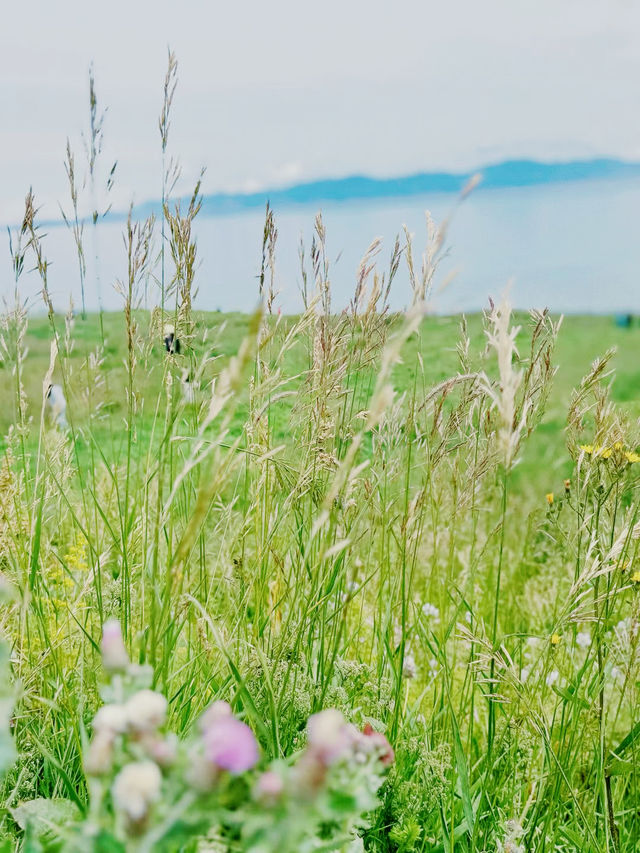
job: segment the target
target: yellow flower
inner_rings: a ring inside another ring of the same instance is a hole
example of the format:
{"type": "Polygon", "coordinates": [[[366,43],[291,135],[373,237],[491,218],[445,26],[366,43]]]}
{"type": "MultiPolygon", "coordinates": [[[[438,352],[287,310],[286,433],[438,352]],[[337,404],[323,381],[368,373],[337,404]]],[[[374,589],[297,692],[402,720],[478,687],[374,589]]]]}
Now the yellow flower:
{"type": "Polygon", "coordinates": [[[597,447],[596,454],[604,459],[610,458],[613,452],[612,448],[608,447],[598,448],[597,447]]]}
{"type": "Polygon", "coordinates": [[[582,451],[586,454],[590,455],[592,454],[594,450],[593,445],[588,444],[586,445],[580,445],[580,450],[582,451]]]}
{"type": "Polygon", "coordinates": [[[626,459],[629,463],[633,463],[640,462],[640,455],[634,452],[630,451],[625,451],[624,455],[626,459]]]}
{"type": "Polygon", "coordinates": [[[618,441],[614,443],[613,448],[614,450],[619,452],[623,450],[623,443],[619,441],[618,441]]]}
{"type": "Polygon", "coordinates": [[[640,585],[640,571],[636,570],[631,576],[631,581],[635,583],[639,583],[640,585]]]}
{"type": "Polygon", "coordinates": [[[561,636],[557,633],[553,633],[550,640],[551,644],[555,646],[559,645],[561,641],[561,636]]]}
{"type": "Polygon", "coordinates": [[[554,501],[554,496],[552,492],[546,494],[546,500],[549,505],[552,505],[554,501]]]}

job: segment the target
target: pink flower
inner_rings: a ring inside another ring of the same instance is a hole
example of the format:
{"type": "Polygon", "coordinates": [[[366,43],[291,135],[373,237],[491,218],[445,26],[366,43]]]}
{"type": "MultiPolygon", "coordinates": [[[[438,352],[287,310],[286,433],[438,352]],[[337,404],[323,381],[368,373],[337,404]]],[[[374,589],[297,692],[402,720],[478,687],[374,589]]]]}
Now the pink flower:
{"type": "Polygon", "coordinates": [[[204,732],[216,722],[221,719],[232,716],[232,710],[230,705],[226,701],[219,700],[210,705],[203,713],[199,721],[200,730],[204,732]]]}
{"type": "Polygon", "coordinates": [[[120,625],[118,621],[113,618],[104,623],[101,647],[101,651],[104,669],[108,672],[118,672],[126,670],[130,662],[129,657],[122,636],[120,625]]]}
{"type": "Polygon", "coordinates": [[[206,712],[201,721],[203,729],[204,752],[206,759],[218,768],[226,770],[234,774],[242,773],[252,768],[258,760],[258,745],[252,730],[244,723],[238,720],[229,713],[215,713],[216,704],[206,712]]]}
{"type": "Polygon", "coordinates": [[[272,770],[267,770],[257,780],[254,790],[254,796],[260,801],[267,803],[272,803],[278,799],[282,793],[284,788],[283,782],[280,776],[272,770]]]}
{"type": "Polygon", "coordinates": [[[307,722],[307,726],[309,750],[324,764],[328,766],[344,758],[351,753],[358,732],[352,725],[347,723],[342,714],[337,709],[326,709],[311,716],[307,722]]]}
{"type": "Polygon", "coordinates": [[[375,731],[368,722],[364,727],[362,734],[363,738],[362,743],[368,751],[377,751],[381,762],[385,766],[392,765],[395,759],[394,751],[384,734],[375,731]]]}

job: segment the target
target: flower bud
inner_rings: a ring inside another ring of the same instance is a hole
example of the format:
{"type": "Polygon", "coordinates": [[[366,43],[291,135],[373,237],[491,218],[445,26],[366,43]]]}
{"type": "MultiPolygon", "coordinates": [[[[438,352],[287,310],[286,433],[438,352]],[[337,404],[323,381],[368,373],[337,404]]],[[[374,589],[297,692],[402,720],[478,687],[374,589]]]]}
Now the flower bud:
{"type": "Polygon", "coordinates": [[[101,647],[101,652],[104,669],[109,673],[113,673],[122,672],[126,670],[130,662],[129,657],[122,636],[120,625],[118,621],[113,618],[104,623],[101,647]]]}

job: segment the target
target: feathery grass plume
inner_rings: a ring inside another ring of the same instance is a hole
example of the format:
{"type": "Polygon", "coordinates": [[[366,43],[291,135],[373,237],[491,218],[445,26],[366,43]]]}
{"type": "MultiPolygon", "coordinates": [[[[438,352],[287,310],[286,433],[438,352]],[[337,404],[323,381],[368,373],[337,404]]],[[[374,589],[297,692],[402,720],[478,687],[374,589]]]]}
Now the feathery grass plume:
{"type": "Polygon", "coordinates": [[[170,317],[174,326],[174,333],[190,354],[194,335],[192,317],[192,303],[197,294],[194,284],[196,270],[197,246],[193,230],[193,223],[201,208],[202,200],[200,193],[203,172],[198,180],[192,193],[186,213],[182,216],[180,202],[176,203],[173,213],[167,205],[164,209],[163,222],[169,226],[169,243],[174,269],[172,278],[164,293],[166,306],[171,298],[174,302],[170,317]]]}
{"type": "Polygon", "coordinates": [[[265,216],[265,222],[263,232],[262,253],[259,280],[259,296],[264,301],[267,314],[273,314],[273,307],[277,293],[275,289],[275,251],[278,233],[273,212],[267,201],[265,216]],[[266,284],[267,268],[269,273],[268,286],[266,284]]]}
{"type": "Polygon", "coordinates": [[[81,293],[82,319],[86,320],[85,286],[87,269],[83,238],[84,232],[84,223],[79,216],[78,200],[79,196],[78,181],[75,168],[75,160],[69,139],[67,138],[65,169],[67,175],[73,214],[72,218],[68,218],[61,205],[60,210],[64,221],[67,227],[71,232],[73,237],[77,255],[81,293]]]}
{"type": "Polygon", "coordinates": [[[163,213],[161,224],[160,271],[161,309],[164,313],[165,305],[165,219],[170,195],[179,179],[181,170],[178,162],[171,158],[168,163],[166,159],[170,126],[170,115],[178,80],[178,63],[174,52],[168,47],[167,68],[164,81],[162,107],[158,123],[161,140],[162,160],[161,204],[163,213]]]}
{"type": "MultiPolygon", "coordinates": [[[[107,110],[100,110],[96,91],[94,67],[91,63],[89,70],[89,129],[87,135],[83,134],[83,139],[88,170],[88,180],[90,192],[93,254],[93,279],[95,284],[100,316],[102,342],[104,346],[103,310],[101,284],[98,233],[98,223],[110,210],[109,196],[114,185],[117,161],[115,161],[101,183],[99,169],[104,140],[104,124],[107,110]]],[[[84,251],[81,256],[84,260],[84,251]]],[[[80,263],[80,250],[78,249],[80,263]]]]}
{"type": "Polygon", "coordinates": [[[506,292],[499,305],[493,307],[488,317],[489,327],[486,332],[489,346],[493,349],[497,357],[499,376],[499,384],[497,388],[486,379],[484,383],[485,392],[497,410],[499,423],[498,433],[499,445],[504,465],[507,471],[511,468],[526,422],[530,401],[525,398],[519,411],[517,397],[524,375],[522,370],[514,368],[514,363],[519,356],[515,341],[521,326],[510,327],[511,307],[506,292]]]}

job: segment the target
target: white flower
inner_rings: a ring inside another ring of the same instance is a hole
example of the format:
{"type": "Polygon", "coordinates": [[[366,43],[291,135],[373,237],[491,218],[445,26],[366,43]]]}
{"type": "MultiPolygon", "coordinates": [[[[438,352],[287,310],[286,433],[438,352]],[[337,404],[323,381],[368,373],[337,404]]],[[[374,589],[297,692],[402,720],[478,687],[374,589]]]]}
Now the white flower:
{"type": "Polygon", "coordinates": [[[417,666],[414,658],[412,654],[408,654],[404,656],[403,667],[403,676],[408,679],[412,679],[416,677],[417,673],[417,666]]]}
{"type": "Polygon", "coordinates": [[[97,731],[90,744],[84,760],[84,766],[88,775],[102,775],[110,772],[112,768],[114,737],[114,733],[109,728],[97,731]]]}
{"type": "Polygon", "coordinates": [[[165,722],[167,709],[167,700],[163,695],[149,689],[143,689],[134,694],[126,703],[125,708],[129,726],[132,730],[140,732],[149,732],[158,728],[165,722]]]}
{"type": "Polygon", "coordinates": [[[428,602],[422,605],[422,611],[424,615],[431,619],[435,624],[438,624],[440,620],[440,613],[438,608],[434,605],[428,602]]]}
{"type": "Polygon", "coordinates": [[[126,707],[120,704],[107,704],[98,709],[93,721],[94,731],[106,731],[114,733],[122,733],[126,730],[128,723],[128,715],[126,707]]]}
{"type": "Polygon", "coordinates": [[[589,631],[582,631],[577,633],[576,638],[577,645],[581,648],[588,648],[591,643],[591,637],[589,631]]]}
{"type": "Polygon", "coordinates": [[[546,682],[547,686],[551,687],[557,682],[559,677],[559,673],[557,670],[553,670],[548,674],[546,678],[546,682]]]}
{"type": "Polygon", "coordinates": [[[111,791],[115,808],[125,813],[131,822],[139,822],[145,819],[148,814],[150,806],[160,798],[160,793],[162,778],[158,765],[151,761],[140,761],[125,765],[115,778],[111,791]]]}

